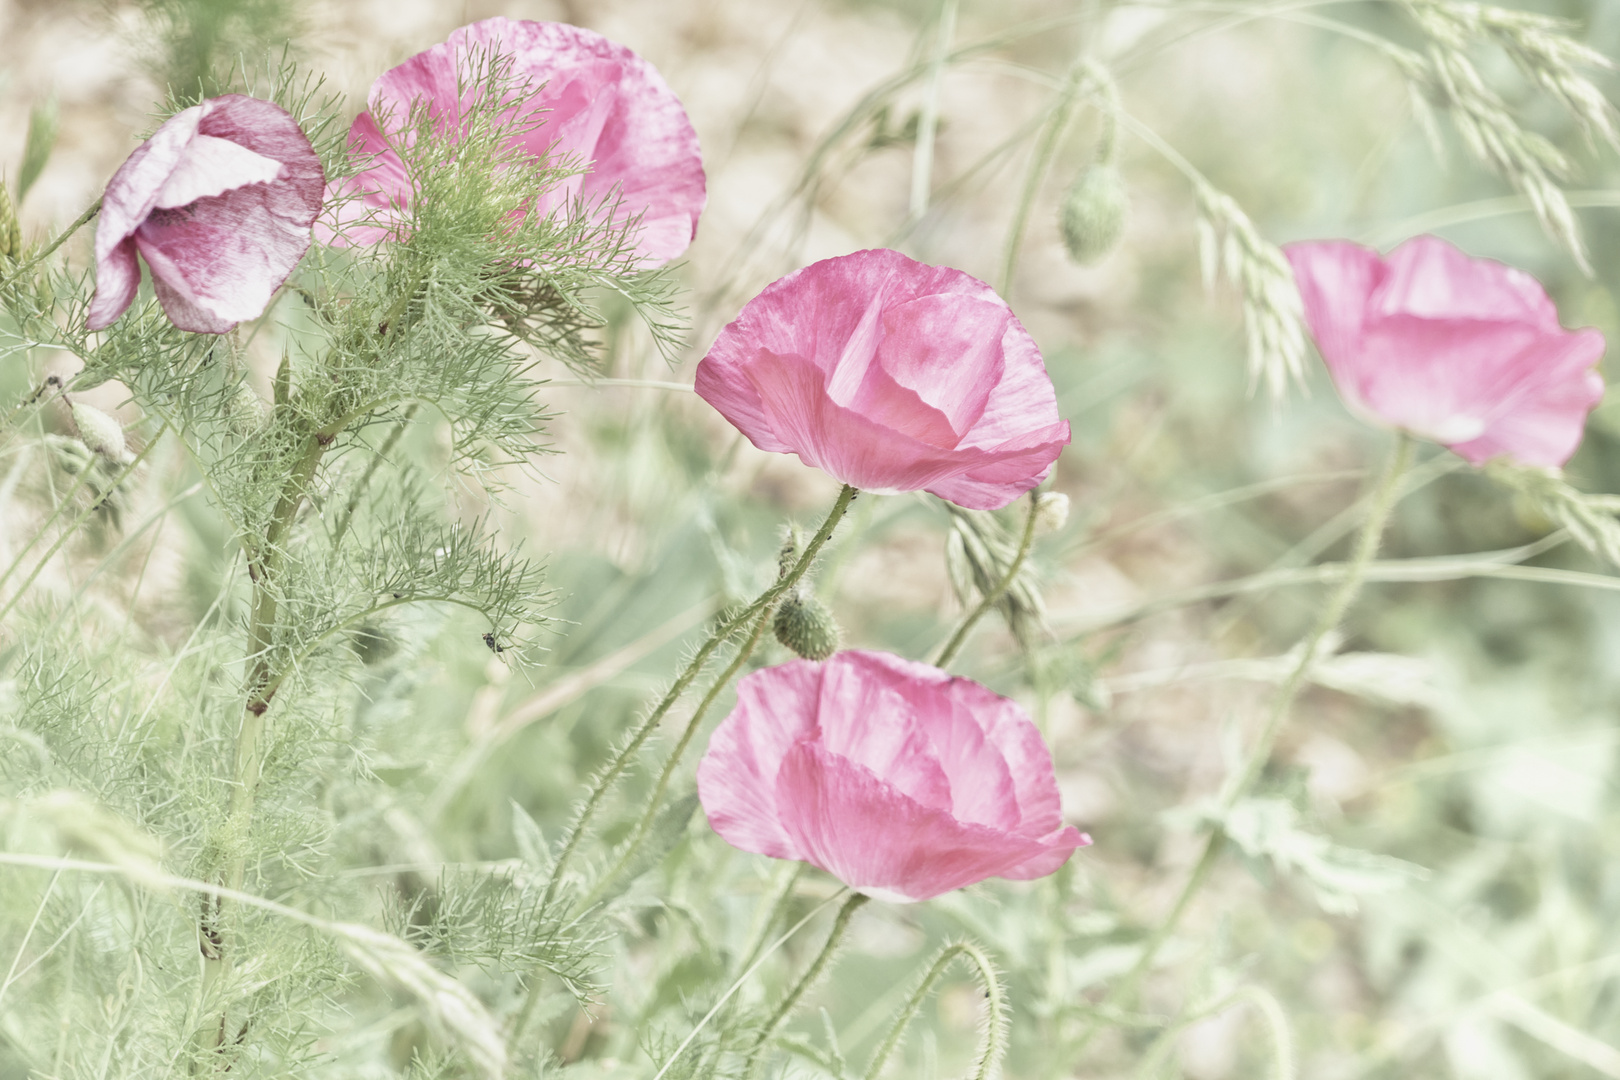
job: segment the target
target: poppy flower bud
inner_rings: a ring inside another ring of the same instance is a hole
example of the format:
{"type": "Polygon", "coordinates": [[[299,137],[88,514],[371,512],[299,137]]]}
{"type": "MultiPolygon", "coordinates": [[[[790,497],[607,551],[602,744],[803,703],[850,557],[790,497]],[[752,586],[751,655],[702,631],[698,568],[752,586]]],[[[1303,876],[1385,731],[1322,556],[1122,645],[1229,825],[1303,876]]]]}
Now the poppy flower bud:
{"type": "Polygon", "coordinates": [[[114,462],[123,463],[126,453],[126,442],[122,426],[114,417],[98,409],[81,402],[71,404],[71,415],[81,441],[93,452],[114,462]]]}
{"type": "Polygon", "coordinates": [[[3,184],[0,184],[0,258],[18,258],[21,252],[21,235],[20,228],[9,193],[3,184]]]}
{"type": "Polygon", "coordinates": [[[1110,163],[1089,166],[1068,189],[1061,207],[1060,228],[1067,252],[1074,262],[1085,266],[1100,261],[1117,246],[1123,235],[1129,207],[1128,195],[1117,167],[1110,163]]]}
{"type": "Polygon", "coordinates": [[[1047,535],[1061,530],[1067,522],[1070,509],[1070,501],[1067,495],[1057,492],[1046,492],[1039,496],[1036,505],[1035,531],[1037,535],[1047,535]]]}
{"type": "Polygon", "coordinates": [[[774,619],[773,628],[777,640],[801,658],[816,661],[825,660],[837,650],[840,637],[839,629],[831,613],[822,602],[811,593],[806,592],[791,596],[781,604],[774,619]]]}

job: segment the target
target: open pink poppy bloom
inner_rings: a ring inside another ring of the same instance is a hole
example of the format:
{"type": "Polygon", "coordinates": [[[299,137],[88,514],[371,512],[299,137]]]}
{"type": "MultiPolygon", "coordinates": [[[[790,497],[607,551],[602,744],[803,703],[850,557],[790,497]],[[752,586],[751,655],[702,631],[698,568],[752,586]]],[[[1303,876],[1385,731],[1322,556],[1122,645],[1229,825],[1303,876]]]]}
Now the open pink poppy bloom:
{"type": "Polygon", "coordinates": [[[97,288],[86,320],[90,330],[103,329],[122,315],[135,298],[141,279],[137,250],[152,272],[157,297],[173,324],[183,330],[217,334],[261,315],[310,245],[312,224],[321,207],[325,178],[319,159],[295,119],[275,103],[240,95],[222,95],[176,113],[123,163],[106,187],[96,233],[97,288]]]}
{"type": "Polygon", "coordinates": [[[1594,369],[1605,349],[1604,337],[1596,330],[1565,331],[1545,290],[1529,274],[1490,260],[1470,258],[1442,239],[1424,235],[1404,243],[1387,257],[1350,242],[1296,243],[1285,248],[1303,297],[1307,321],[1339,392],[1352,412],[1442,444],[1476,465],[1502,454],[1528,466],[1559,467],[1573,454],[1581,438],[1586,417],[1602,397],[1605,383],[1594,369]]]}
{"type": "Polygon", "coordinates": [[[566,200],[580,199],[593,206],[618,195],[617,222],[641,215],[634,249],[647,264],[661,264],[683,253],[692,240],[707,195],[697,136],[679,100],[653,67],[630,50],[591,31],[570,25],[493,17],[455,30],[446,42],[419,53],[376,79],[368,97],[369,110],[357,116],[348,135],[352,155],[372,160],[369,168],[339,185],[336,194],[359,194],[337,204],[338,233],[323,229],[333,243],[374,243],[394,237],[413,188],[402,161],[389,144],[408,123],[414,103],[425,101],[432,116],[450,127],[470,103],[478,70],[497,56],[511,59],[510,79],[527,82],[529,96],[517,104],[526,131],[514,141],[535,157],[572,158],[590,169],[538,200],[534,211],[546,215],[566,200]]]}
{"type": "Polygon", "coordinates": [[[696,391],[763,451],[788,452],[850,485],[882,494],[922,489],[969,509],[998,509],[1043,481],[1069,438],[1040,351],[1008,307],[987,284],[957,270],[923,264],[890,249],[862,251],[812,264],[769,285],[722,332],[696,371],[696,391]]]}
{"type": "Polygon", "coordinates": [[[845,651],[821,663],[799,660],[756,672],[739,681],[737,707],[719,726],[697,771],[699,796],[714,830],[736,848],[768,856],[809,862],[866,895],[898,901],[920,901],[994,876],[1027,880],[1052,873],[1090,839],[1062,821],[1052,758],[1036,727],[1018,705],[967,679],[952,677],[937,668],[878,652],[845,651]]]}

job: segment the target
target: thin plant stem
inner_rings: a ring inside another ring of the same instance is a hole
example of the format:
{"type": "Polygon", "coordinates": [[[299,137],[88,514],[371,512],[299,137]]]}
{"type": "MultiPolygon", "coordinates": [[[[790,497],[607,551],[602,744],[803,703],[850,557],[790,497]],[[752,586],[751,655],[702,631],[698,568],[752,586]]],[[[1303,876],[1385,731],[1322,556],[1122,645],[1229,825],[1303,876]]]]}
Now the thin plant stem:
{"type": "Polygon", "coordinates": [[[582,906],[590,906],[630,862],[645,839],[655,821],[675,772],[708,711],[736,674],[754,653],[774,612],[774,606],[768,606],[759,613],[753,630],[732,661],[713,682],[695,710],[664,766],[647,801],[646,809],[625,844],[622,852],[611,868],[600,876],[595,885],[582,902],[582,906]]]}
{"type": "Polygon", "coordinates": [[[72,223],[26,262],[21,265],[0,284],[0,288],[4,288],[41,263],[52,254],[75,233],[97,215],[102,207],[102,199],[99,198],[72,223]]]}
{"type": "Polygon", "coordinates": [[[1033,541],[1038,513],[1038,493],[1030,491],[1030,504],[1017,554],[1006,572],[993,589],[983,595],[979,603],[963,620],[934,661],[934,665],[943,669],[947,667],[961,649],[974,625],[996,604],[1000,601],[1015,580],[1025,561],[1033,541]]]}
{"type": "MultiPolygon", "coordinates": [[[[1227,811],[1247,794],[1266,767],[1293,705],[1328,635],[1338,627],[1357,595],[1378,549],[1400,490],[1400,480],[1412,457],[1413,440],[1402,431],[1372,494],[1354,552],[1345,573],[1323,607],[1314,625],[1298,651],[1298,659],[1278,692],[1264,727],[1241,769],[1224,786],[1220,799],[1220,807],[1227,811]]],[[[1218,826],[1211,831],[1198,860],[1167,916],[1152,932],[1132,968],[1113,986],[1093,1010],[1093,1019],[1068,1054],[1071,1060],[1077,1059],[1100,1029],[1103,1012],[1133,992],[1209,877],[1225,845],[1226,835],[1218,826]]]]}
{"type": "MultiPolygon", "coordinates": [[[[652,1080],[661,1080],[691,1044],[750,977],[780,948],[824,909],[844,895],[842,890],[818,905],[770,944],[753,963],[735,979],[725,992],[665,1061],[654,1076],[652,1080]]],[[[5,857],[0,852],[0,860],[5,857]]]]}
{"type": "Polygon", "coordinates": [[[360,501],[379,466],[395,448],[417,413],[419,406],[413,403],[391,431],[380,448],[374,453],[350,495],[333,529],[331,545],[335,549],[341,544],[360,501]]]}
{"type": "Polygon", "coordinates": [[[630,739],[597,778],[566,838],[554,864],[541,905],[551,904],[562,881],[565,869],[583,836],[586,827],[597,811],[614,783],[630,765],[644,744],[683,693],[698,676],[714,653],[742,627],[749,624],[798,583],[847,511],[858,490],[845,484],[831,511],[794,566],[741,612],[724,623],[704,644],[630,739]]]}
{"type": "MultiPolygon", "coordinates": [[[[283,485],[261,547],[249,555],[248,567],[252,593],[247,648],[248,670],[244,708],[233,752],[232,782],[226,827],[232,845],[221,880],[227,891],[241,891],[246,871],[245,843],[251,824],[262,769],[267,712],[279,681],[272,669],[285,545],[319,464],[331,440],[309,435],[305,453],[283,485]]],[[[205,995],[228,972],[231,959],[225,938],[225,919],[230,897],[221,892],[205,900],[199,927],[199,944],[204,957],[203,986],[205,995]]],[[[227,1015],[222,1005],[214,1046],[224,1046],[227,1015]]]]}
{"type": "Polygon", "coordinates": [[[1006,1041],[1004,992],[994,966],[976,944],[964,941],[949,945],[940,952],[905,1004],[898,1012],[894,1023],[872,1058],[865,1074],[866,1080],[877,1080],[889,1058],[898,1047],[908,1027],[935,986],[956,959],[965,957],[975,968],[984,989],[988,1016],[972,1075],[973,1080],[988,1080],[1005,1051],[1006,1041]]]}
{"type": "MultiPolygon", "coordinates": [[[[0,622],[10,613],[46,566],[81,526],[98,508],[102,500],[98,500],[74,518],[29,574],[19,585],[11,597],[0,609],[0,622]]],[[[114,487],[132,473],[155,447],[169,426],[165,423],[136,457],[130,461],[112,481],[114,487]]],[[[55,519],[61,508],[81,486],[91,466],[87,465],[76,482],[64,495],[57,512],[53,514],[51,520],[55,519]]],[[[0,579],[0,585],[8,577],[31,547],[31,543],[0,579]]]]}
{"type": "Polygon", "coordinates": [[[957,18],[958,0],[941,0],[938,21],[936,49],[929,77],[928,89],[919,121],[913,163],[909,204],[909,215],[918,219],[927,209],[930,198],[941,89],[957,18]]]}
{"type": "Polygon", "coordinates": [[[750,969],[767,942],[770,930],[784,907],[794,894],[796,885],[804,873],[807,864],[800,862],[784,863],[778,882],[768,895],[768,900],[762,899],[756,919],[756,926],[750,934],[747,946],[741,951],[737,969],[744,970],[750,969]]]}
{"type": "Polygon", "coordinates": [[[746,1055],[743,1076],[751,1078],[755,1073],[755,1067],[765,1046],[788,1017],[801,998],[823,975],[835,955],[848,926],[856,911],[870,899],[863,893],[852,893],[839,910],[824,945],[802,975],[787,992],[756,1035],[746,1055]]]}

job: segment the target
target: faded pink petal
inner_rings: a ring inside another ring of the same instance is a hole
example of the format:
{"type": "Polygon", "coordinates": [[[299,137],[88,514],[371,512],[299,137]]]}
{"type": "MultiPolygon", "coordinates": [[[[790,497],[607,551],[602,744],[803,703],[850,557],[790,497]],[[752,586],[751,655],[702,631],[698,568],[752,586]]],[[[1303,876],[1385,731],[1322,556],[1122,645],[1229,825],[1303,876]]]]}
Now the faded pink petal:
{"type": "Polygon", "coordinates": [[[137,250],[153,273],[156,294],[170,320],[182,330],[221,334],[242,321],[260,316],[310,244],[310,227],[320,208],[325,179],[318,159],[295,119],[274,103],[238,95],[224,95],[177,113],[127,159],[107,185],[96,234],[97,288],[86,321],[90,329],[102,329],[122,315],[136,295],[140,279],[137,250]]]}
{"type": "Polygon", "coordinates": [[[463,86],[477,59],[496,55],[512,58],[512,78],[528,81],[529,95],[512,106],[519,115],[544,120],[514,141],[535,157],[572,157],[590,168],[540,200],[534,211],[545,215],[564,202],[578,198],[593,206],[617,195],[616,223],[641,215],[634,248],[649,265],[679,257],[691,242],[707,196],[698,140],[681,104],[656,70],[633,52],[589,30],[565,24],[512,20],[497,16],[456,30],[444,41],[378,77],[350,132],[351,154],[372,160],[367,169],[336,187],[338,212],[322,228],[323,238],[337,244],[372,243],[396,234],[412,195],[410,179],[378,122],[399,133],[417,102],[424,101],[448,131],[472,102],[463,86]]]}
{"type": "Polygon", "coordinates": [[[931,667],[883,653],[846,650],[819,664],[801,660],[753,673],[740,681],[737,706],[718,728],[698,769],[699,794],[712,826],[728,843],[747,851],[812,863],[868,895],[896,900],[921,900],[995,876],[1028,879],[1050,873],[1090,840],[1062,821],[1052,757],[1024,710],[977,684],[931,667]]]}
{"type": "Polygon", "coordinates": [[[1533,466],[1560,467],[1578,447],[1587,415],[1603,396],[1603,381],[1594,369],[1605,349],[1604,337],[1596,330],[1565,331],[1546,292],[1530,275],[1490,260],[1470,258],[1439,238],[1424,235],[1400,246],[1388,258],[1349,242],[1301,243],[1286,247],[1303,298],[1307,320],[1339,392],[1353,412],[1447,446],[1476,465],[1499,455],[1533,466]]]}
{"type": "Polygon", "coordinates": [[[923,489],[972,509],[1001,508],[1045,479],[1070,435],[1038,348],[1004,302],[984,283],[951,268],[927,266],[892,250],[877,249],[817,262],[768,285],[723,331],[696,371],[696,391],[762,450],[794,453],[807,463],[852,486],[883,493],[923,489]]]}

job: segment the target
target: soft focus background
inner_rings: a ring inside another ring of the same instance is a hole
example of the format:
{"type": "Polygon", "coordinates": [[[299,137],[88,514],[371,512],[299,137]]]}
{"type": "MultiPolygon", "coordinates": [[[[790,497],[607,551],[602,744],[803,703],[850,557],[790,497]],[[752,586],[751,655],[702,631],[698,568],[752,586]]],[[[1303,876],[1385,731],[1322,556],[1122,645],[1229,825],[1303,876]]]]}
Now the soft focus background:
{"type": "MultiPolygon", "coordinates": [[[[31,113],[58,118],[56,146],[19,212],[35,242],[76,218],[151,127],[167,86],[230,86],[232,59],[283,47],[339,95],[346,125],[375,75],[466,22],[493,15],[578,22],[626,44],[656,64],[688,108],[703,144],[711,197],[685,268],[691,344],[672,371],[630,325],[611,329],[602,385],[585,387],[559,366],[548,394],[555,450],[542,481],[517,477],[500,504],[454,484],[446,494],[464,515],[493,512],[503,540],[546,555],[559,602],[544,657],[495,663],[472,622],[430,613],[365,631],[359,714],[387,737],[367,745],[375,778],[362,806],[324,806],[346,874],[434,878],[433,866],[513,858],[515,802],[553,836],[588,776],[719,603],[748,597],[772,576],[784,521],[817,522],[837,485],[789,457],[759,454],[687,390],[612,381],[684,383],[715,333],[762,284],[809,260],[885,244],[998,285],[1041,345],[1075,436],[1052,481],[1073,500],[1069,524],[1036,548],[1046,618],[1024,654],[1002,624],[984,621],[957,668],[1028,704],[1052,742],[1068,817],[1097,841],[1051,882],[984,886],[919,906],[868,905],[837,975],[816,996],[844,1054],[862,1063],[921,962],[945,939],[975,935],[1010,973],[1013,1077],[1182,1076],[1202,1080],[1268,1075],[1284,1016],[1302,1077],[1620,1077],[1620,663],[1620,598],[1598,589],[1499,579],[1487,563],[1462,559],[1444,581],[1371,585],[1290,726],[1265,791],[1294,812],[1271,824],[1271,859],[1229,856],[1160,960],[1139,1009],[1074,1057],[1088,1002],[1130,965],[1198,853],[1198,802],[1215,791],[1322,593],[1266,573],[1341,558],[1361,485],[1390,440],[1347,414],[1311,357],[1307,393],[1251,394],[1237,297],[1200,283],[1194,200],[1185,176],[1127,124],[1119,139],[1132,210],[1122,247],[1089,269],[1068,262],[1056,225],[1061,193],[1091,158],[1098,114],[1083,101],[1032,201],[1011,282],[1001,268],[1038,134],[1069,65],[1086,52],[1111,65],[1125,110],[1239,202],[1270,241],[1344,236],[1384,246],[1427,230],[1544,280],[1569,326],[1593,325],[1620,341],[1620,170],[1494,50],[1478,50],[1480,69],[1521,117],[1576,158],[1575,201],[1594,269],[1586,275],[1504,182],[1476,165],[1442,118],[1440,147],[1429,142],[1400,72],[1364,38],[1419,42],[1401,4],[963,0],[955,22],[956,57],[940,80],[931,197],[920,206],[912,187],[929,78],[900,79],[937,50],[936,0],[329,0],[0,0],[0,176],[21,170],[31,113]]],[[[681,1033],[778,868],[724,848],[697,815],[667,862],[637,883],[603,950],[607,990],[596,1008],[548,1017],[551,1049],[585,1076],[634,1075],[646,1031],[681,1033]]],[[[228,538],[181,456],[163,453],[35,587],[51,602],[91,605],[121,621],[126,647],[159,674],[198,626],[230,614],[228,538]]],[[[926,657],[959,614],[944,554],[950,519],[936,499],[864,498],[817,580],[852,644],[926,657]]],[[[1497,551],[1531,543],[1551,528],[1506,491],[1426,447],[1383,554],[1393,560],[1497,551]]],[[[980,996],[964,978],[930,1002],[893,1075],[957,1076],[973,1047],[980,996]]],[[[33,532],[49,478],[0,458],[0,564],[33,532]]],[[[1620,401],[1597,410],[1569,476],[1588,491],[1620,491],[1620,401]]],[[[1519,6],[1575,19],[1577,38],[1620,57],[1620,2],[1549,0],[1519,6]]],[[[422,1033],[382,1010],[355,1030],[402,1060],[422,1033]]],[[[71,358],[0,359],[7,396],[71,358]]],[[[6,909],[3,942],[26,929],[43,878],[32,875],[6,909]]],[[[1534,564],[1605,573],[1578,549],[1555,545],[1534,564]]],[[[834,886],[813,873],[798,881],[805,912],[834,886]]],[[[435,462],[438,433],[424,423],[405,445],[435,462]]],[[[138,420],[116,386],[87,398],[138,420]]],[[[795,1027],[823,1047],[823,1022],[812,1009],[795,1027]]],[[[0,989],[0,1077],[8,1072],[6,1001],[0,989]]],[[[820,941],[813,931],[788,947],[801,960],[820,941]]]]}

